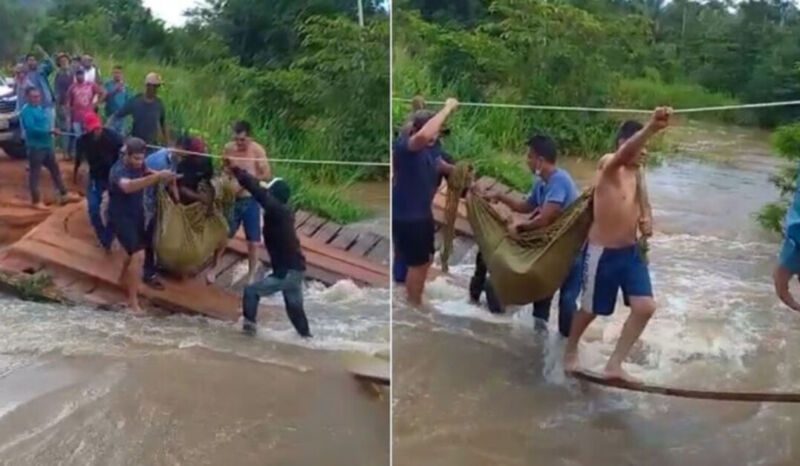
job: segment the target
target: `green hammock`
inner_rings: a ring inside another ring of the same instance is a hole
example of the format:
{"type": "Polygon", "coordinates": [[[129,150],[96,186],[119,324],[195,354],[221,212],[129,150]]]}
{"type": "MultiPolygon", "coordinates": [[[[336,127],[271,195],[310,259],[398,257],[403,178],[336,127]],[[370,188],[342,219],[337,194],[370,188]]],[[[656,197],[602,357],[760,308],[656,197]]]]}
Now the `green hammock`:
{"type": "Polygon", "coordinates": [[[477,243],[490,274],[490,280],[499,299],[504,305],[523,305],[552,296],[564,282],[587,237],[592,220],[592,190],[587,190],[552,224],[542,229],[521,232],[518,240],[510,237],[505,223],[498,213],[482,197],[471,195],[467,200],[468,217],[477,243]]]}
{"type": "Polygon", "coordinates": [[[235,194],[230,184],[219,180],[215,180],[210,184],[201,185],[201,192],[213,192],[214,197],[213,206],[210,212],[207,206],[199,202],[188,205],[178,204],[167,194],[165,189],[158,189],[158,214],[155,238],[155,249],[159,265],[171,272],[181,274],[190,274],[196,272],[210,260],[217,249],[228,237],[229,226],[225,215],[234,203],[235,194]]]}

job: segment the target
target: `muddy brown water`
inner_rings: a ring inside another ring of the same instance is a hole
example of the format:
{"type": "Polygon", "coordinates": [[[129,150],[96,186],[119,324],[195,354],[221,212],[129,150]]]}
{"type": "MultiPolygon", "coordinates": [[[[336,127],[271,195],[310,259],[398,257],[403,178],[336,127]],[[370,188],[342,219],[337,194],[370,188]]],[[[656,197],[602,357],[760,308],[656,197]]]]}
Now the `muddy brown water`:
{"type": "MultiPolygon", "coordinates": [[[[492,316],[483,308],[468,305],[464,289],[440,277],[425,292],[435,310],[429,313],[415,312],[402,304],[402,290],[395,290],[393,346],[394,360],[394,465],[425,465],[779,465],[800,464],[800,406],[794,405],[698,401],[612,390],[564,379],[561,363],[563,340],[557,335],[555,306],[548,331],[535,333],[529,307],[513,309],[501,316],[492,316]]],[[[777,199],[777,192],[767,179],[782,163],[772,156],[763,134],[731,128],[699,126],[677,131],[673,139],[677,151],[647,173],[657,232],[651,244],[652,279],[660,308],[631,355],[628,368],[643,379],[665,385],[706,389],[800,391],[800,315],[784,309],[773,295],[770,277],[780,239],[760,229],[753,216],[763,204],[777,199]]],[[[619,306],[614,317],[592,324],[581,347],[582,366],[601,369],[615,342],[628,311],[619,306]]],[[[595,163],[572,160],[562,163],[582,183],[591,177],[595,163]]],[[[467,247],[460,264],[453,269],[463,280],[471,275],[475,249],[467,247]]]]}
{"type": "MultiPolygon", "coordinates": [[[[308,343],[297,337],[283,312],[259,315],[259,337],[243,337],[238,325],[189,316],[135,318],[122,314],[85,308],[32,303],[0,296],[0,465],[72,465],[76,466],[181,465],[387,465],[390,453],[390,403],[388,389],[376,391],[357,382],[347,371],[348,353],[386,356],[389,352],[389,289],[362,289],[345,280],[328,288],[312,282],[306,285],[306,308],[315,339],[308,343]]],[[[376,221],[363,227],[380,233],[381,223],[388,225],[388,214],[378,212],[376,221]]],[[[282,310],[283,300],[277,295],[264,301],[282,310]]],[[[246,274],[246,265],[240,264],[239,276],[246,274]]]]}

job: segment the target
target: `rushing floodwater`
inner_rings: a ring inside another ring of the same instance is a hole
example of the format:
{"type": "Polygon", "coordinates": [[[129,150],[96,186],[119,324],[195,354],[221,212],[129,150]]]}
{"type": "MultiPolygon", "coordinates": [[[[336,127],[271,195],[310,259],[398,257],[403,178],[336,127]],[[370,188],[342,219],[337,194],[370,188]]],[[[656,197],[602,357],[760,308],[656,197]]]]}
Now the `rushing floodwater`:
{"type": "MultiPolygon", "coordinates": [[[[298,338],[283,312],[259,315],[259,336],[251,339],[240,334],[239,325],[183,315],[137,319],[120,313],[30,303],[0,296],[0,465],[72,465],[76,466],[179,465],[377,465],[389,463],[389,403],[367,391],[346,372],[346,352],[389,355],[389,290],[361,288],[343,281],[330,288],[309,283],[306,294],[307,313],[315,338],[308,343],[298,338]]],[[[388,222],[382,219],[363,226],[387,235],[388,222]]],[[[279,295],[263,301],[284,309],[279,295]]]]}
{"type": "MultiPolygon", "coordinates": [[[[428,297],[436,309],[431,315],[411,311],[396,300],[394,310],[394,456],[396,465],[428,464],[437,465],[620,465],[787,465],[800,463],[800,408],[793,405],[696,401],[610,390],[565,379],[561,365],[563,342],[556,331],[554,314],[548,332],[534,333],[529,306],[497,317],[467,303],[465,290],[442,277],[429,286],[428,297]]],[[[652,276],[659,309],[633,352],[628,367],[635,376],[665,385],[706,389],[800,391],[800,316],[782,307],[773,294],[770,277],[779,239],[760,230],[752,217],[763,204],[775,200],[778,194],[767,178],[778,168],[778,161],[764,155],[769,149],[750,134],[698,129],[679,133],[680,152],[712,152],[714,161],[675,157],[648,172],[648,184],[654,211],[656,233],[651,245],[652,276]]],[[[600,370],[612,350],[628,311],[620,306],[613,318],[595,321],[581,346],[581,365],[600,370]]],[[[475,250],[469,249],[453,273],[463,280],[471,275],[475,250]]],[[[585,182],[592,174],[593,164],[571,162],[565,164],[576,178],[585,182]]]]}

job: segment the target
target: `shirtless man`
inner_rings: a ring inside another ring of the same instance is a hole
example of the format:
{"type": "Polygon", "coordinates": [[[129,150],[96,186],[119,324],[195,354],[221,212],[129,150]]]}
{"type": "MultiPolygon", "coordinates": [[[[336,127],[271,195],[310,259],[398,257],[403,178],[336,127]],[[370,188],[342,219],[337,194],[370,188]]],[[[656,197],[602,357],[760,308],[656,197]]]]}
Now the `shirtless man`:
{"type": "Polygon", "coordinates": [[[641,334],[656,308],[648,269],[637,248],[636,232],[641,218],[640,203],[637,194],[638,166],[644,154],[643,148],[651,137],[668,126],[672,108],[659,107],[654,112],[649,122],[621,145],[615,154],[607,159],[597,176],[594,195],[594,217],[584,254],[584,279],[581,309],[574,317],[564,357],[564,369],[568,373],[578,370],[578,344],[582,335],[597,315],[609,316],[613,313],[620,287],[629,300],[631,312],[623,327],[618,343],[605,368],[604,374],[607,378],[636,381],[622,369],[622,363],[641,334]]]}
{"type": "MultiPolygon", "coordinates": [[[[269,181],[273,178],[265,149],[251,138],[251,125],[245,121],[239,121],[233,125],[234,140],[225,146],[223,154],[223,164],[229,168],[238,168],[248,173],[260,181],[269,181]]],[[[237,199],[229,220],[229,238],[233,237],[243,225],[248,246],[248,252],[249,272],[247,278],[247,284],[251,284],[255,278],[258,265],[258,249],[261,242],[261,213],[259,205],[247,190],[237,185],[237,199]]],[[[221,248],[216,252],[214,265],[206,277],[209,284],[214,283],[219,272],[218,266],[226,248],[221,248]]]]}

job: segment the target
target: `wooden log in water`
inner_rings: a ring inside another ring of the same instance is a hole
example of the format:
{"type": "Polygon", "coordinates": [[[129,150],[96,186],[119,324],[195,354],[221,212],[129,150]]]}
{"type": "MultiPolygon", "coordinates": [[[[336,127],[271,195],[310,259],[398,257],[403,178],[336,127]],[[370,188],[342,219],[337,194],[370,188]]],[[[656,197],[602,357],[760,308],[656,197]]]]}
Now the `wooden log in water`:
{"type": "Polygon", "coordinates": [[[570,373],[577,379],[603,386],[638,392],[685,398],[722,401],[794,403],[800,403],[800,393],[774,392],[752,392],[722,391],[680,388],[659,386],[646,383],[638,383],[617,379],[608,379],[597,373],[583,370],[570,373]]]}

